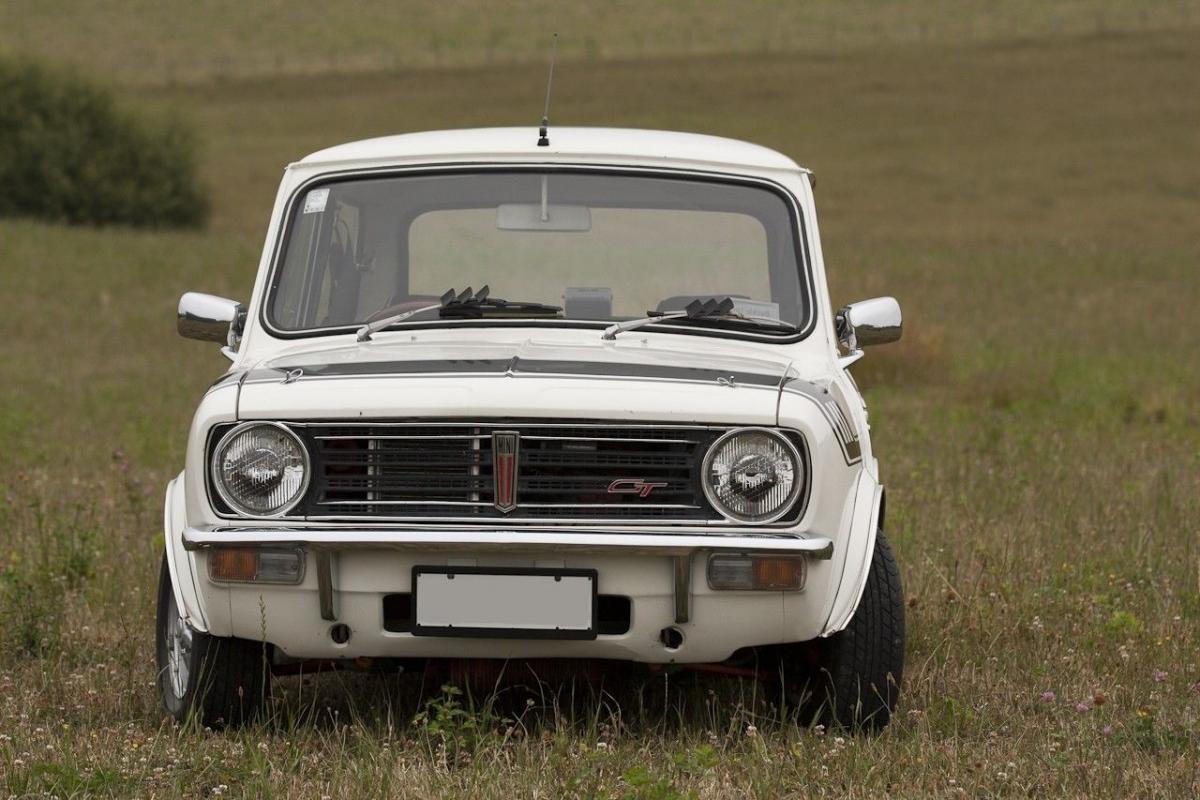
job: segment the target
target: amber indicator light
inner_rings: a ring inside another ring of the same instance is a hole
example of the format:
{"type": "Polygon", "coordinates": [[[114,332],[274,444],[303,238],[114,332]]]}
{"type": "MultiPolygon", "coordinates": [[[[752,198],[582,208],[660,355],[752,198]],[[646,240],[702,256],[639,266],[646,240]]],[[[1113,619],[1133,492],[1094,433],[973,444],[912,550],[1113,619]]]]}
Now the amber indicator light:
{"type": "Polygon", "coordinates": [[[805,564],[802,559],[790,558],[777,558],[761,557],[753,560],[754,572],[754,588],[766,590],[797,590],[803,587],[805,564]]]}
{"type": "Polygon", "coordinates": [[[252,582],[256,580],[258,573],[258,558],[255,550],[242,548],[216,548],[211,551],[209,558],[209,568],[210,576],[213,580],[221,581],[252,582]]]}

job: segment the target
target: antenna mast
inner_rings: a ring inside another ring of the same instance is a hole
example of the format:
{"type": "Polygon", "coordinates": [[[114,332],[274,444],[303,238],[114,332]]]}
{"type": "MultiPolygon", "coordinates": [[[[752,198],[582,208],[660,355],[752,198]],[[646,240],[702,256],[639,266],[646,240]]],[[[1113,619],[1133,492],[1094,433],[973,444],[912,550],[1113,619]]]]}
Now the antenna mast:
{"type": "Polygon", "coordinates": [[[556,56],[558,33],[553,33],[552,48],[543,117],[542,118],[537,146],[548,147],[550,144],[548,137],[548,114],[550,102],[554,68],[556,56]]]}

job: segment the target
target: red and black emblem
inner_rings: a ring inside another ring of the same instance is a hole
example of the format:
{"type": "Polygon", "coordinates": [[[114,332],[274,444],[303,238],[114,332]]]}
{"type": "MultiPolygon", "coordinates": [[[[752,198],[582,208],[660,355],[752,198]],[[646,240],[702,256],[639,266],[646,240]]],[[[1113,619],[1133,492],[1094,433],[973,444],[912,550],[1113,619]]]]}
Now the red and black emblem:
{"type": "Polygon", "coordinates": [[[492,440],[495,508],[503,513],[509,513],[517,507],[517,463],[520,437],[517,431],[493,431],[492,440]]]}

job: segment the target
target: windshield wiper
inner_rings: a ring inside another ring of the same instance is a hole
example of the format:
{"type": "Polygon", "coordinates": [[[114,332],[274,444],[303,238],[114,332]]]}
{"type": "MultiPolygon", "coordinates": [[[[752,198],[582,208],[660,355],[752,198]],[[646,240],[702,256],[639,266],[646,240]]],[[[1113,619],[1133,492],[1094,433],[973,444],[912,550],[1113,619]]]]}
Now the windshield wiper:
{"type": "Polygon", "coordinates": [[[367,323],[357,330],[357,342],[364,342],[370,340],[374,334],[418,314],[440,309],[456,298],[456,294],[452,288],[442,295],[438,303],[402,312],[367,323]]]}
{"type": "Polygon", "coordinates": [[[437,310],[441,319],[479,319],[485,316],[526,317],[557,317],[563,308],[536,302],[512,301],[489,297],[490,289],[486,284],[476,293],[469,287],[459,294],[453,288],[443,294],[437,303],[398,313],[366,324],[357,331],[357,342],[369,341],[374,334],[419,314],[437,310]]]}
{"type": "Polygon", "coordinates": [[[444,319],[478,319],[488,316],[494,316],[516,318],[530,317],[547,318],[557,318],[562,311],[562,307],[531,301],[512,301],[489,296],[489,286],[485,285],[477,292],[472,295],[470,287],[449,302],[443,302],[439,316],[444,319]]]}
{"type": "Polygon", "coordinates": [[[697,299],[690,302],[685,309],[678,311],[649,313],[647,317],[616,323],[606,328],[601,337],[605,340],[614,340],[618,334],[652,324],[673,320],[721,319],[756,323],[795,331],[795,326],[772,317],[767,317],[743,314],[735,311],[735,301],[728,296],[718,300],[714,297],[704,301],[697,299]]]}

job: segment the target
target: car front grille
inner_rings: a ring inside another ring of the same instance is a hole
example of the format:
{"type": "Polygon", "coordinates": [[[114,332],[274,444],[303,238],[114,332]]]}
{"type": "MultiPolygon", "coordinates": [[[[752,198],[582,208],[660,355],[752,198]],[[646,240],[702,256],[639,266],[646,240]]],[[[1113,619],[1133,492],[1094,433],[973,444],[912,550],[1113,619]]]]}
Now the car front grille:
{"type": "Polygon", "coordinates": [[[705,427],[648,426],[444,423],[316,423],[294,428],[308,440],[314,478],[304,501],[297,510],[310,519],[389,519],[398,520],[530,522],[632,521],[694,523],[720,519],[706,501],[699,482],[701,461],[708,446],[723,430],[705,427]]]}

